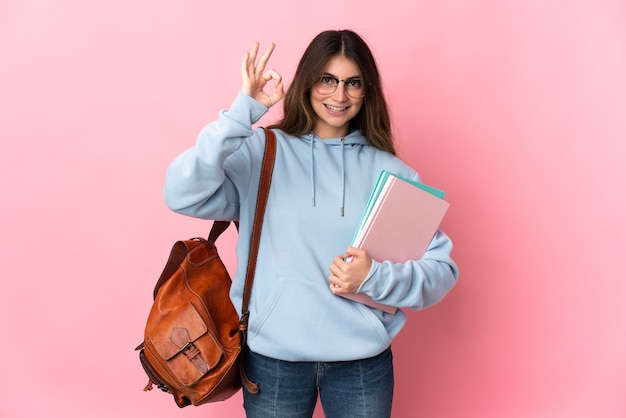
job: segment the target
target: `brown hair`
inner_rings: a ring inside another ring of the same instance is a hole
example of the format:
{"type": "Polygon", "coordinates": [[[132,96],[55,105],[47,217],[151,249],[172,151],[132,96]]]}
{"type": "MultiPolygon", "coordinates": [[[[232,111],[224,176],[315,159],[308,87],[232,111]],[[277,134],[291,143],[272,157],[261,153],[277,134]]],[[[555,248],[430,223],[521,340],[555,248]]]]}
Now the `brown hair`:
{"type": "Polygon", "coordinates": [[[353,61],[361,71],[365,89],[365,95],[363,105],[360,111],[350,122],[350,130],[359,129],[372,145],[395,155],[390,119],[386,102],[382,89],[379,73],[373,56],[369,48],[362,38],[354,32],[349,30],[329,30],[321,33],[314,38],[305,51],[298,65],[293,81],[287,91],[284,100],[283,119],[277,124],[271,127],[280,129],[293,136],[300,136],[312,130],[316,116],[310,104],[310,92],[313,85],[323,73],[328,63],[334,56],[341,55],[353,61]]]}

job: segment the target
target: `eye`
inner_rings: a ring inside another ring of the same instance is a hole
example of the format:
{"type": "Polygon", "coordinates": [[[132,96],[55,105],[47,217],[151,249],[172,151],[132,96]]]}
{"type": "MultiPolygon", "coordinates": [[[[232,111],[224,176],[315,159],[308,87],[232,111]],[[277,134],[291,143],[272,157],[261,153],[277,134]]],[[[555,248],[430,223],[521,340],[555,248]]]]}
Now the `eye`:
{"type": "Polygon", "coordinates": [[[325,85],[329,86],[333,86],[338,84],[338,80],[336,78],[329,76],[323,76],[320,78],[320,82],[325,85]]]}
{"type": "Polygon", "coordinates": [[[355,89],[360,89],[362,84],[360,79],[350,79],[345,82],[348,88],[355,89]]]}

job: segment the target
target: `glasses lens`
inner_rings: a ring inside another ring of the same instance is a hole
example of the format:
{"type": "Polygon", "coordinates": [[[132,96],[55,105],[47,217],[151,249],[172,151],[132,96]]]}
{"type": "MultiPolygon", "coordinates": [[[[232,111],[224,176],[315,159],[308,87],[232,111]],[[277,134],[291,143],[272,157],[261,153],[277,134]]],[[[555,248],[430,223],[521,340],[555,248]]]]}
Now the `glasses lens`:
{"type": "Polygon", "coordinates": [[[336,91],[339,83],[344,82],[344,89],[347,95],[352,98],[362,98],[364,95],[364,91],[361,80],[357,79],[341,80],[328,76],[322,76],[315,85],[315,88],[318,93],[324,95],[330,95],[336,91]]]}
{"type": "Polygon", "coordinates": [[[362,85],[362,81],[359,79],[351,79],[345,81],[344,84],[347,93],[349,97],[356,98],[362,98],[364,95],[364,90],[362,85]]]}
{"type": "Polygon", "coordinates": [[[332,77],[326,76],[321,76],[316,84],[316,89],[319,93],[324,95],[328,94],[332,94],[337,88],[338,80],[332,77]]]}

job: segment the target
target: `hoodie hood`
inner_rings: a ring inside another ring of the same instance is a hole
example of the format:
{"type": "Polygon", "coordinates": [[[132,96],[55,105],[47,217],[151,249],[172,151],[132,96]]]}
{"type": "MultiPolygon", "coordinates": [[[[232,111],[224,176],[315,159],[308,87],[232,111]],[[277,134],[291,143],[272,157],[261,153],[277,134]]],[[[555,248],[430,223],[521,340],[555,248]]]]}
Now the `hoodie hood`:
{"type": "Polygon", "coordinates": [[[311,193],[312,205],[315,206],[316,188],[315,182],[316,172],[315,154],[316,144],[336,149],[341,155],[341,190],[339,206],[339,212],[340,216],[344,217],[345,197],[345,154],[344,152],[346,147],[363,146],[370,146],[369,141],[361,134],[360,130],[354,130],[345,137],[321,139],[312,131],[307,134],[300,137],[304,142],[308,142],[310,147],[310,173],[311,193]]]}

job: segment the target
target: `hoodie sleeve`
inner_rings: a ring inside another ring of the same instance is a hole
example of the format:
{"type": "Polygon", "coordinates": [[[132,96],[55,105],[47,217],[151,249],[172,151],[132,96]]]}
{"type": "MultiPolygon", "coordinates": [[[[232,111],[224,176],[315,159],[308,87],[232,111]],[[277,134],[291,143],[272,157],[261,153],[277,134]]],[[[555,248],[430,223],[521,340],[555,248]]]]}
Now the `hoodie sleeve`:
{"type": "Polygon", "coordinates": [[[409,307],[415,310],[423,309],[438,303],[452,288],[456,284],[458,277],[458,268],[450,256],[452,249],[452,242],[446,234],[439,229],[435,235],[423,257],[419,260],[414,260],[403,263],[397,263],[373,260],[371,269],[366,279],[361,285],[357,292],[367,294],[376,301],[383,304],[400,307],[409,307]]]}
{"type": "Polygon", "coordinates": [[[253,135],[252,125],[256,122],[267,112],[267,108],[240,91],[229,109],[221,111],[217,120],[204,127],[200,133],[195,145],[175,158],[167,169],[164,191],[164,197],[168,208],[180,214],[207,219],[237,219],[238,213],[240,190],[246,190],[250,180],[251,165],[239,159],[232,159],[234,164],[226,164],[227,158],[237,151],[248,137],[253,135]]]}

